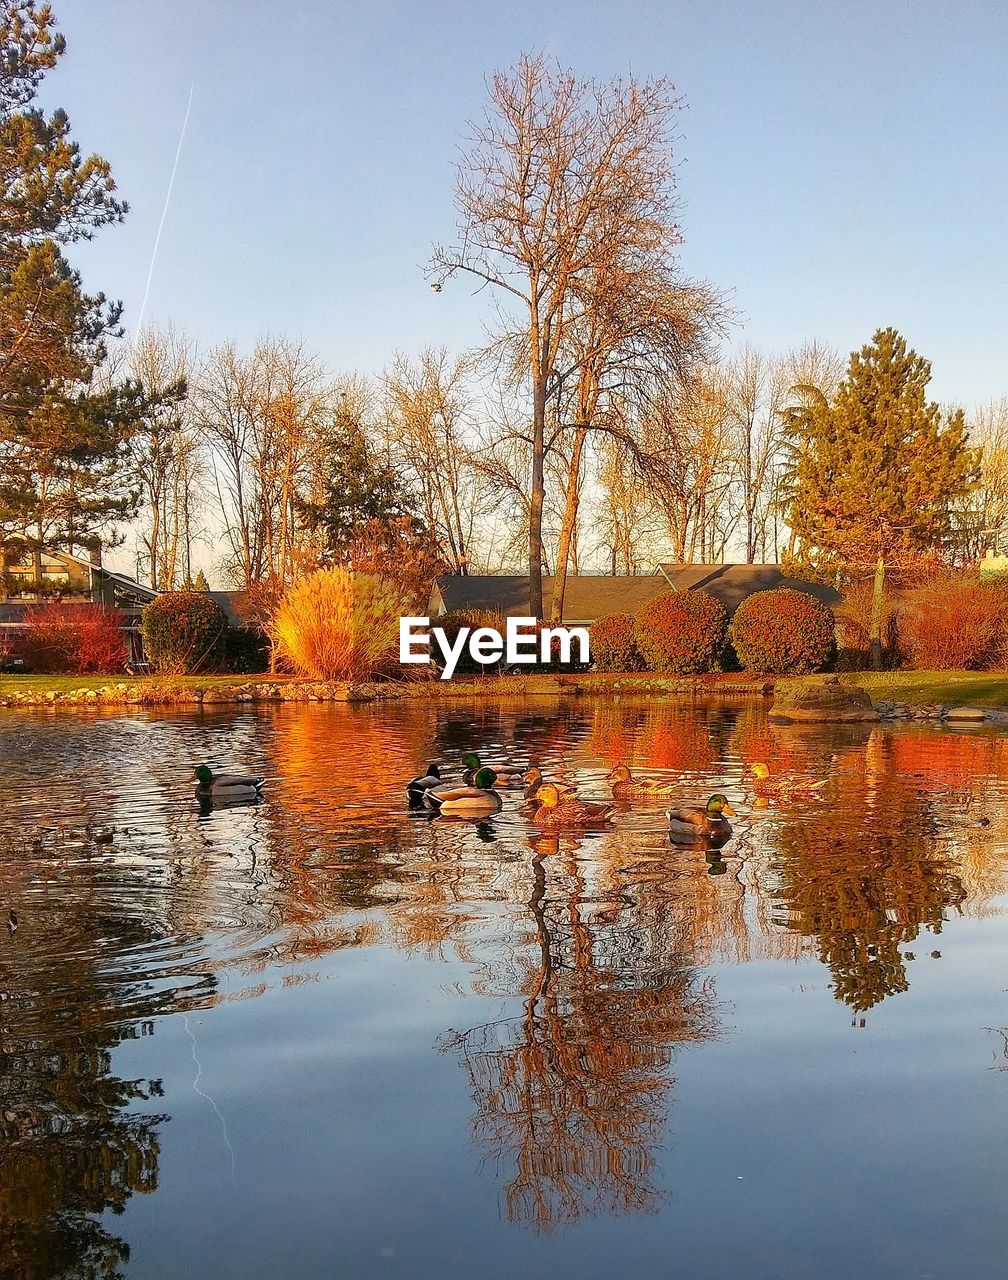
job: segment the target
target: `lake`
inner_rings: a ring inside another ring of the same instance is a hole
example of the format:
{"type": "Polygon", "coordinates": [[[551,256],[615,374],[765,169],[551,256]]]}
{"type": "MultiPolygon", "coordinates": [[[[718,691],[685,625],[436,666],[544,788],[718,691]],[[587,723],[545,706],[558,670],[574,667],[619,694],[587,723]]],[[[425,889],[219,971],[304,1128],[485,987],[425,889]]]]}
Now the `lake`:
{"type": "Polygon", "coordinates": [[[1008,736],[931,727],[770,727],[764,703],[530,698],[506,703],[299,704],[170,712],[3,712],[0,726],[0,1275],[14,1277],[276,1277],[686,1278],[1000,1277],[1008,1110],[1008,736]],[[501,815],[476,823],[411,814],[402,787],[431,760],[453,763],[466,749],[577,781],[584,796],[605,797],[605,772],[621,759],[693,802],[723,789],[737,811],[734,837],[720,853],[670,843],[663,802],[624,801],[607,829],[544,836],[508,792],[501,815]],[[196,762],[266,774],[263,804],[200,809],[187,776],[196,762]],[[757,802],[740,783],[744,762],[760,761],[819,788],[780,802],[757,802]]]}

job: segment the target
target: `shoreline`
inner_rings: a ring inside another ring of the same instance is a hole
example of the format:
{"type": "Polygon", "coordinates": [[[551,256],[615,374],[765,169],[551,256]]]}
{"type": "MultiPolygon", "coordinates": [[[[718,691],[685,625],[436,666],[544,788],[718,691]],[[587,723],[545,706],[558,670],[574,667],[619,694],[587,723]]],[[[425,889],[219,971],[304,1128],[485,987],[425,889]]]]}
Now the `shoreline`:
{"type": "Polygon", "coordinates": [[[295,702],[362,703],[413,700],[441,701],[470,698],[644,695],[772,697],[775,686],[773,679],[701,676],[562,674],[543,673],[528,675],[500,675],[448,681],[404,681],[326,682],[287,677],[146,677],[133,681],[111,680],[106,677],[68,678],[62,687],[32,686],[32,677],[8,677],[24,685],[5,688],[0,677],[0,708],[51,708],[89,706],[184,706],[295,702]]]}
{"type": "MultiPolygon", "coordinates": [[[[446,681],[434,680],[326,682],[287,676],[147,676],[126,680],[103,677],[0,676],[0,709],[68,710],[101,707],[186,707],[296,703],[366,703],[404,701],[446,702],[477,699],[653,697],[760,699],[770,702],[778,687],[818,677],[760,677],[742,674],[679,676],[644,673],[539,673],[494,675],[446,681]]],[[[882,724],[943,724],[956,728],[1008,726],[1008,679],[998,705],[896,699],[897,689],[890,675],[874,693],[872,704],[882,724]]],[[[955,695],[958,673],[950,673],[947,681],[931,681],[927,690],[955,695]]],[[[872,681],[867,672],[840,677],[858,688],[872,681]]]]}

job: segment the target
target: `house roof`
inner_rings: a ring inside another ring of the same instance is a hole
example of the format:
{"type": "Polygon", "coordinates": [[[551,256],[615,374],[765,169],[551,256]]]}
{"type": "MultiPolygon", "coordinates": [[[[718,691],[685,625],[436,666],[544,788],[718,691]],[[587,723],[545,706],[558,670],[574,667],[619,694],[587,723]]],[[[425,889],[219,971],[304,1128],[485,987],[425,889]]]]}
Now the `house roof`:
{"type": "MultiPolygon", "coordinates": [[[[662,564],[652,575],[568,575],[564,605],[564,622],[571,624],[594,622],[599,617],[618,612],[633,614],[655,597],[669,590],[689,591],[701,587],[716,596],[732,615],[745,597],[755,592],[778,588],[789,588],[809,593],[828,605],[838,604],[841,595],[829,586],[786,577],[778,565],[708,565],[662,564]]],[[[429,614],[471,609],[493,610],[508,615],[526,616],[530,615],[528,577],[523,575],[444,575],[435,582],[429,605],[429,614]]],[[[553,577],[543,577],[543,608],[548,616],[552,599],[553,577]]]]}
{"type": "Polygon", "coordinates": [[[722,602],[731,616],[747,596],[756,592],[774,589],[792,589],[812,595],[831,608],[840,602],[841,596],[839,592],[826,584],[808,581],[787,576],[778,564],[686,564],[664,563],[656,571],[676,590],[691,590],[701,588],[722,602]]]}
{"type": "MultiPolygon", "coordinates": [[[[653,576],[610,576],[568,575],[564,600],[564,621],[569,623],[590,622],[601,616],[617,612],[634,613],[652,598],[668,588],[662,580],[653,576]]],[[[431,597],[430,612],[435,615],[442,604],[445,611],[472,609],[494,610],[512,616],[530,616],[528,576],[520,575],[445,575],[437,580],[431,597]]],[[[543,580],[543,610],[548,614],[552,603],[553,578],[547,575],[543,580]]]]}

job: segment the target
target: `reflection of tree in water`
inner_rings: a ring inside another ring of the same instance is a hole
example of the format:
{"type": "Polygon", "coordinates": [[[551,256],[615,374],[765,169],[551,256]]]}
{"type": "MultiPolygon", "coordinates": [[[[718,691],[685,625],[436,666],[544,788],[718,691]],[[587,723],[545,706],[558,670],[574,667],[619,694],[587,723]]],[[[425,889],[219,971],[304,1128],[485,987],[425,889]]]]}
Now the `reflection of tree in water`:
{"type": "Polygon", "coordinates": [[[665,1124],[670,1065],[676,1046],[714,1035],[717,1024],[710,991],[696,988],[692,972],[664,954],[626,944],[663,936],[646,918],[655,905],[638,901],[626,905],[614,921],[610,912],[593,921],[583,909],[587,899],[582,873],[572,855],[566,863],[566,876],[547,879],[548,856],[560,853],[557,840],[537,839],[532,864],[534,883],[528,906],[534,928],[527,959],[524,1008],[521,1016],[444,1037],[440,1048],[457,1052],[468,1074],[477,1109],[473,1124],[475,1139],[499,1165],[510,1164],[513,1171],[503,1193],[508,1219],[547,1233],[591,1213],[649,1213],[660,1208],[664,1194],[654,1181],[655,1153],[665,1124]]]}
{"type": "MultiPolygon", "coordinates": [[[[123,1040],[154,1031],[152,1017],[176,1007],[186,998],[110,971],[109,961],[150,945],[156,930],[108,910],[69,870],[58,891],[34,892],[22,907],[17,932],[0,936],[4,972],[0,1021],[0,1275],[30,1280],[61,1276],[108,1279],[120,1275],[129,1247],[98,1220],[106,1212],[121,1213],[132,1194],[153,1192],[158,1185],[159,1126],[166,1116],[133,1111],[135,1104],[161,1096],[160,1080],[120,1079],[113,1071],[112,1052],[123,1040]]],[[[0,900],[25,902],[25,874],[7,859],[0,860],[0,900]]],[[[210,978],[189,989],[187,1007],[204,1004],[214,985],[210,978]]]]}
{"type": "Polygon", "coordinates": [[[962,882],[939,845],[937,821],[926,796],[912,778],[902,775],[892,758],[893,740],[881,732],[874,732],[863,752],[848,754],[838,762],[830,807],[782,824],[779,831],[778,900],[786,909],[788,926],[816,939],[819,955],[832,973],[836,997],[860,1012],[909,987],[901,947],[916,939],[923,928],[939,934],[947,908],[959,906],[965,895],[962,882]]]}

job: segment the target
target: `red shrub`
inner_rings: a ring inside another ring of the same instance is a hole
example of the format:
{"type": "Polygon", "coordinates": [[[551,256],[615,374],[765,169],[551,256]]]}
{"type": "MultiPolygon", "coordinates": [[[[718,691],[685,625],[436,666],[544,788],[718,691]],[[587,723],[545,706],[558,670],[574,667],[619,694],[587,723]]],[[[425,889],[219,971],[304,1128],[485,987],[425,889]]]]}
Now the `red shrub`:
{"type": "Polygon", "coordinates": [[[599,618],[590,629],[590,653],[595,666],[600,671],[622,672],[640,670],[642,661],[635,641],[635,618],[623,613],[617,613],[599,618]]]}
{"type": "Polygon", "coordinates": [[[698,589],[687,592],[670,592],[657,596],[641,609],[636,620],[636,641],[638,649],[649,670],[684,674],[708,672],[714,669],[724,646],[727,627],[727,613],[723,605],[706,591],[698,589]]]}
{"type": "Polygon", "coordinates": [[[1004,665],[1008,635],[1008,592],[1002,587],[965,579],[953,579],[935,583],[916,592],[901,617],[901,632],[914,666],[921,670],[972,670],[1004,665]]]}
{"type": "Polygon", "coordinates": [[[729,638],[743,669],[763,673],[786,674],[808,674],[819,670],[826,664],[833,650],[835,625],[832,611],[812,595],[798,590],[784,588],[753,593],[741,603],[731,623],[729,638]]]}
{"type": "Polygon", "coordinates": [[[127,652],[122,613],[116,609],[90,603],[52,603],[33,606],[26,611],[23,628],[18,641],[18,648],[28,668],[41,673],[90,674],[123,672],[127,659],[127,652]]]}

